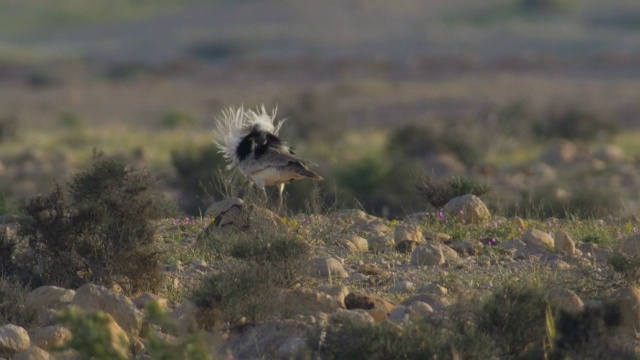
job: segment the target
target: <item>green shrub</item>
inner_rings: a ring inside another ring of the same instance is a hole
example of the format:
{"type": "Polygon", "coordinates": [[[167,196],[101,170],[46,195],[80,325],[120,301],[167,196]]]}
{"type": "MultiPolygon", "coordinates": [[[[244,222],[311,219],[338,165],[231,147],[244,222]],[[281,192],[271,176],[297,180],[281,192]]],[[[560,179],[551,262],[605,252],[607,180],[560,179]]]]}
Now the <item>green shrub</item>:
{"type": "MultiPolygon", "coordinates": [[[[183,210],[191,215],[202,214],[207,208],[211,199],[215,198],[219,199],[225,197],[225,184],[220,175],[226,166],[225,161],[215,145],[211,145],[198,149],[190,149],[182,151],[176,151],[172,152],[171,157],[172,164],[176,171],[176,178],[173,184],[179,191],[179,202],[183,210]]],[[[234,185],[241,181],[233,171],[227,178],[231,185],[234,185]]]]}
{"type": "Polygon", "coordinates": [[[544,139],[552,137],[563,138],[571,140],[583,140],[587,141],[605,137],[610,137],[616,134],[619,130],[615,123],[611,120],[607,120],[593,113],[590,113],[576,107],[561,108],[551,109],[545,120],[533,123],[533,132],[538,136],[544,139]]]}
{"type": "MultiPolygon", "coordinates": [[[[55,321],[56,323],[65,327],[71,332],[72,336],[71,340],[64,346],[64,349],[72,349],[77,351],[87,359],[104,360],[124,360],[128,357],[122,352],[129,349],[118,349],[115,341],[112,337],[112,333],[109,328],[109,323],[115,321],[107,314],[102,312],[90,313],[82,313],[78,310],[68,308],[57,314],[55,321]]],[[[125,343],[128,341],[123,339],[120,343],[125,343]]]]}
{"type": "Polygon", "coordinates": [[[616,248],[607,259],[607,263],[613,271],[619,274],[622,278],[624,284],[628,286],[637,285],[640,280],[640,258],[636,256],[630,255],[623,252],[616,248]]]}
{"type": "Polygon", "coordinates": [[[617,189],[600,187],[596,185],[581,185],[574,188],[570,196],[560,198],[556,196],[556,186],[542,186],[530,192],[523,193],[519,202],[510,205],[506,211],[509,215],[527,218],[545,219],[551,217],[562,218],[585,219],[599,219],[608,216],[617,216],[621,215],[624,208],[621,202],[620,194],[617,189]]]}
{"type": "Polygon", "coordinates": [[[77,287],[88,281],[109,286],[115,281],[131,292],[153,290],[159,285],[161,274],[160,262],[161,252],[155,239],[156,235],[154,221],[163,215],[161,211],[162,198],[153,190],[156,180],[144,171],[127,168],[122,162],[108,159],[96,153],[90,170],[75,174],[69,185],[69,200],[58,185],[50,195],[31,198],[24,210],[26,216],[20,220],[19,235],[28,238],[30,250],[28,259],[34,271],[47,284],[53,284],[65,287],[77,287]]]}
{"type": "Polygon", "coordinates": [[[11,237],[2,229],[0,229],[0,274],[4,274],[8,272],[13,266],[13,258],[17,245],[17,240],[11,237]]]}
{"type": "Polygon", "coordinates": [[[448,121],[444,127],[440,128],[415,124],[408,124],[395,130],[389,137],[388,146],[389,153],[395,156],[406,157],[416,157],[420,158],[441,152],[449,152],[453,154],[467,166],[472,166],[478,163],[483,159],[489,149],[478,134],[482,134],[484,129],[476,128],[478,125],[461,121],[448,121]]]}
{"type": "Polygon", "coordinates": [[[18,119],[14,116],[9,116],[0,118],[0,143],[5,143],[15,139],[17,134],[18,123],[18,119]]]}
{"type": "Polygon", "coordinates": [[[492,338],[500,349],[502,357],[510,357],[541,349],[545,340],[546,332],[546,313],[548,305],[542,286],[522,282],[524,283],[508,283],[493,292],[477,311],[477,325],[479,330],[492,338]]]}
{"type": "Polygon", "coordinates": [[[196,119],[191,115],[183,111],[177,110],[170,110],[162,116],[159,124],[161,128],[172,129],[183,127],[193,126],[197,123],[196,119]]]}
{"type": "Polygon", "coordinates": [[[208,309],[218,309],[222,311],[226,320],[233,324],[240,322],[243,317],[254,323],[264,321],[278,316],[283,309],[278,297],[279,291],[277,284],[281,282],[282,275],[275,273],[271,267],[249,262],[242,262],[233,266],[222,273],[211,275],[204,279],[201,285],[196,288],[190,296],[190,300],[198,307],[208,309]]]}
{"type": "Polygon", "coordinates": [[[481,184],[474,180],[465,177],[457,176],[450,177],[446,179],[438,179],[429,175],[422,175],[418,181],[417,188],[418,193],[436,208],[441,208],[452,199],[459,196],[470,194],[478,196],[482,196],[491,190],[490,184],[481,184]]]}
{"type": "Polygon", "coordinates": [[[324,327],[318,327],[309,332],[307,343],[310,349],[316,350],[322,359],[442,359],[463,358],[486,359],[491,358],[492,340],[473,330],[462,334],[457,334],[446,329],[429,324],[426,319],[414,319],[414,321],[401,327],[388,322],[374,325],[349,323],[324,327]]]}
{"type": "Polygon", "coordinates": [[[558,338],[549,358],[554,359],[632,359],[639,359],[638,354],[631,349],[625,349],[612,344],[609,340],[616,327],[620,325],[622,319],[620,310],[615,304],[605,304],[600,307],[587,307],[580,313],[572,314],[561,311],[557,323],[557,330],[558,338]]]}
{"type": "Polygon", "coordinates": [[[167,341],[155,331],[152,330],[145,338],[145,352],[149,354],[150,358],[156,360],[171,360],[175,359],[196,360],[207,360],[215,358],[209,349],[209,340],[207,335],[204,331],[200,331],[193,333],[181,333],[179,325],[171,316],[161,309],[156,302],[151,302],[146,308],[146,313],[149,324],[155,325],[149,329],[161,329],[164,333],[176,336],[174,341],[167,341]]]}
{"type": "Polygon", "coordinates": [[[25,302],[26,297],[31,290],[27,287],[21,285],[18,279],[2,275],[0,278],[0,324],[7,324],[9,323],[27,328],[30,328],[42,325],[39,315],[41,309],[37,306],[29,305],[25,302]]]}

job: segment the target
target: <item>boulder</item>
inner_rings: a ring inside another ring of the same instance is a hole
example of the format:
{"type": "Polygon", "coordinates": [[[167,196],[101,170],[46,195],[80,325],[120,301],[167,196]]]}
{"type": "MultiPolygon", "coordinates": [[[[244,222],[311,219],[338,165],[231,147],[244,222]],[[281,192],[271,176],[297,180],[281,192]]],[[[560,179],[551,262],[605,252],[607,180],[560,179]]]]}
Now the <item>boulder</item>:
{"type": "Polygon", "coordinates": [[[137,335],[141,328],[143,320],[143,315],[129,298],[122,294],[111,291],[104,287],[92,284],[85,284],[77,290],[74,298],[72,304],[82,310],[89,312],[102,311],[112,316],[117,324],[128,333],[137,335]]]}
{"type": "Polygon", "coordinates": [[[474,195],[468,194],[452,198],[444,207],[444,211],[453,216],[457,216],[467,223],[479,223],[485,221],[490,217],[490,213],[488,209],[481,199],[474,195]]]}

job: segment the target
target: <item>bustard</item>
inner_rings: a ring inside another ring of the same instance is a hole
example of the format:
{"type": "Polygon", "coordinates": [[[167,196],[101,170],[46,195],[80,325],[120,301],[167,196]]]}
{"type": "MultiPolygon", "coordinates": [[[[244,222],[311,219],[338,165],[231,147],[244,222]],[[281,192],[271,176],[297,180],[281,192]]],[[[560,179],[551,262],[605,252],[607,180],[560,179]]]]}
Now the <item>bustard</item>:
{"type": "Polygon", "coordinates": [[[322,177],[310,170],[302,159],[297,157],[289,146],[277,136],[285,120],[275,121],[276,109],[269,115],[263,105],[254,111],[243,107],[225,109],[216,119],[217,123],[214,132],[214,141],[228,163],[228,169],[236,168],[244,175],[250,178],[266,197],[265,186],[277,186],[279,190],[279,198],[278,209],[282,207],[284,185],[294,180],[310,178],[322,181],[322,177]]]}

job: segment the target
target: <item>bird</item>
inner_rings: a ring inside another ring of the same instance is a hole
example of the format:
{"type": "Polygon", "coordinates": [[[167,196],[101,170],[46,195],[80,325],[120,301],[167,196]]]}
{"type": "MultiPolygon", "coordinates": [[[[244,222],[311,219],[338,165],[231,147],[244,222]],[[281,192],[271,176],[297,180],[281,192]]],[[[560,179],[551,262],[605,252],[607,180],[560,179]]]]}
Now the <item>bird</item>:
{"type": "Polygon", "coordinates": [[[284,185],[292,181],[307,178],[318,180],[323,180],[321,176],[310,170],[306,162],[297,156],[292,149],[278,134],[285,120],[276,121],[277,108],[268,113],[264,105],[253,110],[242,107],[232,107],[222,110],[221,114],[216,117],[216,125],[214,129],[214,142],[225,159],[229,170],[236,168],[245,176],[252,180],[255,184],[267,198],[265,186],[277,186],[279,191],[278,210],[282,208],[284,185]]]}

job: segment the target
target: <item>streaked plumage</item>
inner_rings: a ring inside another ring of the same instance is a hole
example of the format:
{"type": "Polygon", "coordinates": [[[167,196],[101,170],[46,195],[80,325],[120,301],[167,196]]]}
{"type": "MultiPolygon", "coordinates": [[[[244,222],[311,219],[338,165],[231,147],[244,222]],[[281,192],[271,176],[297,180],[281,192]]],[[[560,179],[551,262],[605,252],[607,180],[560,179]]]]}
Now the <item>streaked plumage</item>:
{"type": "Polygon", "coordinates": [[[231,108],[224,110],[221,116],[217,118],[217,125],[214,131],[214,141],[227,161],[230,169],[236,167],[246,176],[252,179],[255,184],[264,191],[264,186],[278,186],[280,193],[280,205],[282,201],[283,184],[306,177],[322,181],[322,177],[308,169],[304,161],[298,158],[287,144],[277,136],[284,121],[275,122],[275,109],[271,114],[267,113],[264,106],[255,110],[246,110],[242,107],[237,109],[231,108]]]}

